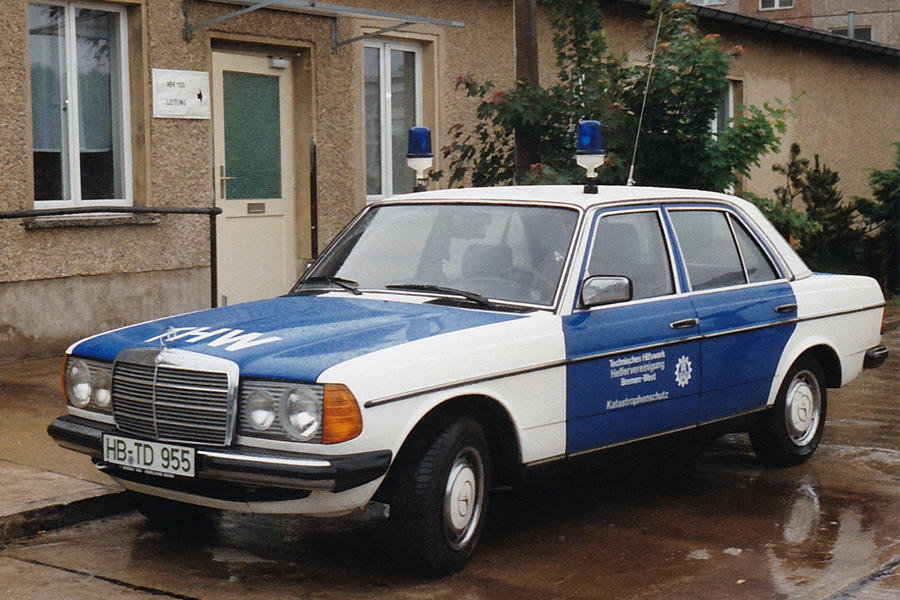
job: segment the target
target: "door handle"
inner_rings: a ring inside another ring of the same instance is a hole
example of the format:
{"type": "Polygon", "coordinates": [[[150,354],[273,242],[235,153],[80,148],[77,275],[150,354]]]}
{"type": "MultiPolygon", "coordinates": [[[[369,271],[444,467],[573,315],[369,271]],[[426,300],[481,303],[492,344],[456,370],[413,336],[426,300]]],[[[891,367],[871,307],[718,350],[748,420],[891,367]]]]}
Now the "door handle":
{"type": "Polygon", "coordinates": [[[220,165],[219,169],[220,173],[219,177],[220,183],[221,199],[226,201],[227,197],[227,182],[230,180],[236,179],[236,177],[232,177],[226,176],[225,171],[225,165],[220,165]]]}
{"type": "Polygon", "coordinates": [[[699,322],[697,318],[690,318],[681,320],[670,323],[670,327],[673,329],[686,329],[691,328],[697,326],[699,322]]]}
{"type": "Polygon", "coordinates": [[[793,303],[781,305],[775,308],[775,312],[782,314],[793,313],[797,311],[797,304],[793,303]]]}

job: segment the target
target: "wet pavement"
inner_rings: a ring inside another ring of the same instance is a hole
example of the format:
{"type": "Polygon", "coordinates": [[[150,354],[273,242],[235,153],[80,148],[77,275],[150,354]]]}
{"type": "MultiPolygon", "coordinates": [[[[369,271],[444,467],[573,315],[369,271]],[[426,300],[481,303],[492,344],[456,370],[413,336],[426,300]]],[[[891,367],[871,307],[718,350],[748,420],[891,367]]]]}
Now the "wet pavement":
{"type": "Polygon", "coordinates": [[[387,538],[382,524],[226,513],[208,520],[195,520],[170,529],[155,528],[136,512],[95,520],[8,544],[0,553],[0,598],[264,598],[506,599],[663,599],[900,599],[900,334],[894,324],[884,339],[892,353],[888,363],[841,390],[829,390],[829,413],[824,442],[811,462],[792,469],[770,470],[759,467],[744,435],[727,436],[716,441],[618,461],[606,467],[540,479],[519,490],[494,493],[488,526],[474,557],[465,571],[443,580],[429,581],[411,574],[386,551],[387,538]]]}

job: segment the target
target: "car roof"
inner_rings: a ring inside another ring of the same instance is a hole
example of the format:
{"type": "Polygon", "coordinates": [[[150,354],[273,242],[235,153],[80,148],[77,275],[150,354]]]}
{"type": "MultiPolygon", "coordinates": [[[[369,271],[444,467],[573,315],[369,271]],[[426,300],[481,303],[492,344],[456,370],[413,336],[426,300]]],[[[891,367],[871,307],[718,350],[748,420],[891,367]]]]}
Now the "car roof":
{"type": "Polygon", "coordinates": [[[582,185],[544,185],[540,186],[518,186],[455,188],[398,195],[374,202],[374,204],[405,202],[450,201],[479,202],[526,202],[567,204],[585,209],[606,205],[615,205],[623,202],[662,201],[717,201],[737,208],[753,220],[780,256],[791,277],[797,278],[811,275],[810,269],[791,246],[765,217],[753,203],[731,195],[708,191],[677,188],[626,186],[599,186],[596,194],[585,193],[582,185]]]}
{"type": "Polygon", "coordinates": [[[626,201],[690,199],[695,200],[714,200],[743,205],[745,202],[733,196],[715,192],[674,188],[627,186],[598,186],[596,195],[585,193],[582,185],[538,185],[534,186],[521,186],[454,188],[398,195],[386,199],[380,202],[443,200],[550,202],[571,204],[583,208],[626,201]]]}

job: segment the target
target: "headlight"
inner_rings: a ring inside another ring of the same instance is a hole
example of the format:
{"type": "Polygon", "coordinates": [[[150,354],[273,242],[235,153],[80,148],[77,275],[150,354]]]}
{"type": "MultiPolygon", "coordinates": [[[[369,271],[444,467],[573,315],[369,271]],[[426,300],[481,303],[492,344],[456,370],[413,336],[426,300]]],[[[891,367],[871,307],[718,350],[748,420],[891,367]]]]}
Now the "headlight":
{"type": "Polygon", "coordinates": [[[103,369],[94,369],[91,379],[91,398],[94,404],[101,409],[109,409],[111,404],[111,373],[103,369]]]}
{"type": "Polygon", "coordinates": [[[84,359],[67,356],[63,373],[63,383],[64,393],[68,404],[76,408],[93,410],[107,413],[111,413],[112,393],[111,389],[112,373],[112,363],[90,359],[84,359]]]}
{"type": "Polygon", "coordinates": [[[359,436],[362,430],[362,419],[357,400],[346,386],[338,384],[308,384],[280,381],[246,380],[241,383],[240,408],[240,434],[260,438],[283,441],[295,441],[317,444],[332,444],[344,442],[359,436]]]}
{"type": "Polygon", "coordinates": [[[91,378],[91,372],[86,362],[80,359],[68,359],[65,374],[65,385],[67,397],[70,403],[77,408],[84,408],[90,402],[92,393],[91,378]]]}
{"type": "Polygon", "coordinates": [[[289,435],[299,441],[307,441],[313,438],[319,431],[321,424],[321,417],[320,400],[312,391],[305,387],[296,387],[287,391],[282,399],[281,406],[282,426],[289,435]]]}
{"type": "Polygon", "coordinates": [[[249,396],[246,401],[246,408],[247,420],[252,429],[259,431],[263,431],[272,426],[276,416],[276,408],[274,399],[269,393],[263,390],[255,390],[249,396]]]}

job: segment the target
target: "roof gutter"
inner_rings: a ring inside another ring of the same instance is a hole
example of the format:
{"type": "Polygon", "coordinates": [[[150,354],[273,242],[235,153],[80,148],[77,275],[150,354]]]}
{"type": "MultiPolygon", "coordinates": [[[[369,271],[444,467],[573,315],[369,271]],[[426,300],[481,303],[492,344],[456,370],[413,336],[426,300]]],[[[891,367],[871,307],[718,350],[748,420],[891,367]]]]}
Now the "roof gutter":
{"type": "MultiPolygon", "coordinates": [[[[751,28],[824,43],[830,45],[854,49],[869,53],[896,58],[900,58],[900,48],[891,45],[852,39],[816,29],[764,19],[753,17],[704,6],[688,5],[698,16],[751,28]]],[[[621,0],[625,3],[642,6],[649,8],[653,4],[653,0],[621,0]]]]}

